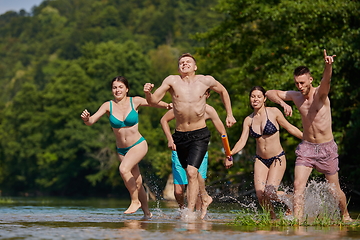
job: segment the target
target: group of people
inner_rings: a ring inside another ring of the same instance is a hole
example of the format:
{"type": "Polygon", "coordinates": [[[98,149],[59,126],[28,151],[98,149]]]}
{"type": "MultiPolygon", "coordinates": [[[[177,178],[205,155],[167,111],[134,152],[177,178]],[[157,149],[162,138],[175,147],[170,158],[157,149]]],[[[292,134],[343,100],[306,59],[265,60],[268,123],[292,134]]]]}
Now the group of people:
{"type": "MultiPolygon", "coordinates": [[[[105,112],[109,117],[110,124],[116,137],[116,145],[120,162],[119,171],[130,194],[131,204],[124,213],[133,213],[141,207],[144,213],[144,219],[152,218],[138,165],[147,152],[148,148],[146,141],[138,131],[138,107],[149,106],[169,109],[160,121],[163,130],[168,142],[168,146],[172,151],[172,164],[175,187],[173,192],[181,210],[186,207],[189,213],[194,213],[196,209],[200,210],[201,220],[205,217],[208,207],[213,200],[206,191],[205,184],[208,156],[207,150],[210,138],[210,132],[206,125],[206,119],[211,119],[220,135],[226,136],[226,130],[215,109],[206,103],[211,90],[219,94],[226,110],[226,126],[231,128],[236,122],[232,112],[230,97],[225,87],[211,76],[196,74],[197,67],[195,58],[189,53],[181,55],[178,61],[178,75],[171,75],[164,79],[160,87],[152,93],[154,85],[148,82],[144,86],[145,97],[128,97],[129,87],[127,79],[120,76],[112,80],[112,91],[114,99],[103,103],[96,113],[92,115],[85,109],[80,116],[86,125],[93,125],[105,112]],[[173,99],[171,104],[161,101],[167,91],[173,99]],[[174,118],[176,122],[175,132],[172,134],[168,123],[174,118]],[[187,207],[185,203],[185,191],[187,199],[187,207]]],[[[303,220],[304,194],[307,181],[313,168],[324,174],[328,182],[333,185],[332,192],[338,198],[341,215],[344,221],[351,221],[346,204],[346,197],[339,184],[337,147],[332,135],[330,102],[328,97],[332,72],[332,65],[335,55],[329,57],[324,49],[325,70],[319,87],[312,86],[313,79],[308,68],[303,66],[296,68],[294,72],[294,80],[298,91],[265,90],[258,86],[252,88],[249,97],[253,112],[244,119],[242,133],[238,141],[231,150],[231,155],[238,153],[245,146],[249,136],[256,138],[256,153],[254,165],[254,185],[260,205],[270,211],[271,217],[276,218],[271,201],[280,201],[285,192],[277,191],[286,168],[286,157],[280,142],[279,127],[284,127],[289,133],[302,140],[296,150],[295,174],[293,201],[294,205],[293,214],[296,219],[303,220]],[[284,101],[293,101],[301,114],[303,132],[289,123],[278,108],[264,106],[267,98],[283,107],[285,115],[292,116],[292,108],[284,101]]],[[[232,156],[227,156],[224,160],[225,167],[229,168],[233,165],[232,156]]]]}

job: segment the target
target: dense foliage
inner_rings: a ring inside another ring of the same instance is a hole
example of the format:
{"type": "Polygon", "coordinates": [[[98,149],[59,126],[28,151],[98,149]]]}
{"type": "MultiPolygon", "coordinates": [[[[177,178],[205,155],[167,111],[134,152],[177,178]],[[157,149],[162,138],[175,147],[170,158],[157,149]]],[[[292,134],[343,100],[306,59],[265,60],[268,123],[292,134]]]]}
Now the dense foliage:
{"type": "MultiPolygon", "coordinates": [[[[295,89],[292,79],[292,70],[299,65],[306,65],[311,69],[317,84],[321,78],[323,68],[322,49],[326,48],[329,54],[336,54],[330,98],[332,102],[334,136],[339,145],[341,176],[347,174],[344,180],[355,192],[360,190],[356,167],[359,156],[357,139],[360,123],[359,99],[360,37],[359,2],[347,0],[290,1],[286,0],[269,1],[237,0],[186,0],[182,1],[160,0],[143,1],[131,0],[46,0],[30,12],[8,12],[0,16],[0,85],[0,190],[6,194],[103,195],[112,194],[127,195],[117,169],[119,164],[115,154],[114,136],[105,117],[91,127],[84,126],[80,118],[80,113],[85,107],[93,114],[103,102],[111,99],[110,82],[114,76],[125,75],[130,81],[130,94],[143,96],[142,89],[144,83],[151,82],[158,86],[167,75],[176,73],[176,58],[183,52],[197,53],[199,74],[211,74],[227,88],[231,96],[234,114],[239,123],[227,130],[232,144],[240,137],[243,119],[251,112],[248,99],[248,92],[253,85],[261,85],[267,89],[295,89]]],[[[147,185],[160,194],[171,169],[166,139],[158,123],[165,110],[150,108],[140,108],[140,131],[149,142],[149,152],[141,164],[147,185]]],[[[208,181],[214,188],[222,189],[228,183],[247,191],[252,178],[252,165],[251,158],[255,150],[254,140],[250,139],[242,154],[236,156],[235,166],[228,171],[222,165],[221,142],[213,126],[208,124],[213,134],[210,146],[210,164],[208,181]]],[[[291,184],[293,174],[294,150],[299,141],[281,129],[282,142],[288,158],[288,168],[284,181],[291,184]]],[[[225,113],[219,96],[213,92],[208,102],[218,110],[220,117],[225,121],[225,113]]],[[[300,115],[295,110],[295,115],[287,120],[301,127],[300,115]]],[[[170,101],[168,94],[164,100],[170,101]]]]}
{"type": "MultiPolygon", "coordinates": [[[[221,15],[208,10],[216,1],[183,1],[176,3],[172,1],[75,0],[55,1],[47,0],[27,14],[24,10],[17,12],[8,12],[0,16],[0,45],[1,51],[0,100],[0,144],[0,190],[5,194],[103,195],[127,193],[118,172],[119,163],[115,153],[115,138],[105,117],[91,127],[84,126],[79,115],[85,107],[93,114],[103,102],[112,98],[110,83],[112,78],[119,75],[127,77],[130,82],[130,96],[143,95],[143,85],[147,82],[153,82],[158,86],[167,75],[177,73],[177,58],[183,52],[194,52],[194,47],[201,45],[189,36],[199,31],[205,31],[208,27],[221,20],[221,15]]],[[[146,183],[154,189],[159,186],[157,194],[161,193],[171,169],[170,162],[170,154],[165,137],[158,123],[165,110],[149,108],[141,108],[140,113],[140,131],[148,141],[150,149],[146,157],[141,163],[146,183]]],[[[167,95],[165,101],[171,100],[167,95]]]]}
{"type": "MultiPolygon", "coordinates": [[[[206,59],[207,66],[206,71],[220,79],[227,85],[235,104],[233,108],[239,120],[244,118],[248,113],[244,108],[243,103],[247,101],[248,92],[251,86],[260,85],[267,89],[296,90],[293,80],[292,73],[297,66],[304,65],[309,67],[315,79],[313,84],[317,86],[321,79],[324,67],[323,58],[323,49],[327,49],[329,55],[336,55],[333,73],[330,97],[332,104],[333,128],[335,140],[339,144],[340,162],[340,176],[345,175],[344,181],[351,185],[353,192],[358,191],[359,179],[355,177],[358,173],[357,167],[359,155],[356,150],[360,147],[357,139],[359,131],[359,101],[360,47],[359,43],[360,23],[358,16],[360,12],[360,5],[358,1],[319,0],[311,1],[288,1],[284,0],[264,1],[238,0],[220,0],[216,9],[225,16],[225,20],[205,33],[197,34],[197,38],[207,44],[198,50],[206,59]]],[[[288,177],[292,176],[295,156],[293,150],[298,141],[286,133],[282,133],[282,142],[287,152],[288,164],[287,173],[288,177]]],[[[295,115],[287,120],[297,126],[301,127],[301,120],[299,114],[296,110],[295,115]]],[[[237,131],[241,131],[240,126],[237,131]]]]}

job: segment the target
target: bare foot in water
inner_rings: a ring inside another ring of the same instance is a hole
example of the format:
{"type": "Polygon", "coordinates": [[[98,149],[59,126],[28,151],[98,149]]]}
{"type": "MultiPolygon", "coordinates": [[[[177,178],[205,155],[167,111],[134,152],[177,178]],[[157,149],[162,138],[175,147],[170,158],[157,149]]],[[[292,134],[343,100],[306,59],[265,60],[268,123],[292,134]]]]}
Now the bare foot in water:
{"type": "Polygon", "coordinates": [[[201,215],[201,219],[205,219],[203,218],[205,217],[207,213],[207,209],[210,204],[211,204],[213,200],[212,197],[208,196],[206,199],[202,199],[202,204],[201,215]]]}
{"type": "Polygon", "coordinates": [[[343,216],[343,220],[342,218],[343,222],[347,223],[348,222],[353,222],[354,221],[348,214],[347,216],[343,216]]]}
{"type": "Polygon", "coordinates": [[[151,211],[149,214],[144,214],[144,216],[140,219],[143,220],[147,220],[151,219],[153,215],[152,215],[151,211]]]}
{"type": "Polygon", "coordinates": [[[141,205],[140,201],[136,201],[138,202],[131,202],[131,203],[127,210],[123,212],[125,213],[123,214],[128,214],[135,213],[141,206],[141,205]]]}

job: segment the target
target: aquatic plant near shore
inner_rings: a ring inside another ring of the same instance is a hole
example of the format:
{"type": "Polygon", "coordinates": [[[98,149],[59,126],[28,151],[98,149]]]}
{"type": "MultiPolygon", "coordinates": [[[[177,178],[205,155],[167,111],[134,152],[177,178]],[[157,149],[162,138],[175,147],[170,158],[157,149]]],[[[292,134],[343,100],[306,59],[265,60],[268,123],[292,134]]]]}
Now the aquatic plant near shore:
{"type": "MultiPolygon", "coordinates": [[[[253,208],[245,208],[238,211],[237,210],[235,219],[233,223],[235,225],[250,226],[322,226],[347,225],[360,225],[359,221],[355,221],[351,223],[344,223],[341,218],[339,207],[338,208],[339,203],[338,199],[332,194],[332,186],[326,182],[318,182],[315,180],[311,180],[308,184],[305,193],[304,200],[304,221],[299,221],[292,216],[285,213],[285,204],[279,204],[283,206],[276,208],[277,215],[278,219],[271,219],[270,213],[265,210],[259,211],[253,208]]],[[[292,204],[286,203],[286,206],[292,210],[292,204]]],[[[291,194],[289,190],[286,190],[286,194],[291,194]]]]}
{"type": "Polygon", "coordinates": [[[12,199],[7,197],[3,198],[0,198],[0,204],[6,204],[12,203],[16,202],[12,199]]]}
{"type": "Polygon", "coordinates": [[[321,216],[318,216],[314,218],[310,218],[306,217],[304,221],[300,222],[296,219],[292,217],[285,216],[282,212],[279,213],[280,217],[277,219],[271,219],[270,213],[265,211],[256,213],[245,210],[241,210],[236,213],[237,215],[234,220],[233,225],[240,226],[248,226],[269,227],[292,226],[335,226],[348,225],[359,226],[360,222],[356,221],[351,223],[345,223],[340,219],[333,219],[330,217],[325,215],[321,216]]]}

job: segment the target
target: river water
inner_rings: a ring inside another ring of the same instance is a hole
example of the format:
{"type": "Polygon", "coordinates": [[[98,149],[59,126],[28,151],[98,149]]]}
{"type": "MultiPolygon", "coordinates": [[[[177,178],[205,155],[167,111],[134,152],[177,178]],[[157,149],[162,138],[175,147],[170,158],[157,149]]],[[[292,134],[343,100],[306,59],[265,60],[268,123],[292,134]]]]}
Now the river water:
{"type": "Polygon", "coordinates": [[[149,203],[154,217],[149,220],[141,220],[142,214],[140,210],[134,214],[128,215],[122,214],[129,204],[129,200],[105,199],[74,199],[52,198],[0,198],[0,239],[124,239],[131,240],[152,239],[156,240],[173,239],[177,240],[188,239],[226,240],[231,239],[322,239],[360,239],[360,227],[354,226],[301,227],[251,227],[230,225],[235,220],[236,212],[241,206],[235,203],[214,203],[210,206],[207,220],[185,221],[179,218],[179,212],[175,203],[167,201],[154,201],[149,203]]]}

